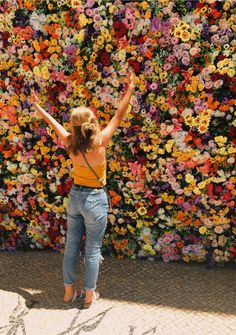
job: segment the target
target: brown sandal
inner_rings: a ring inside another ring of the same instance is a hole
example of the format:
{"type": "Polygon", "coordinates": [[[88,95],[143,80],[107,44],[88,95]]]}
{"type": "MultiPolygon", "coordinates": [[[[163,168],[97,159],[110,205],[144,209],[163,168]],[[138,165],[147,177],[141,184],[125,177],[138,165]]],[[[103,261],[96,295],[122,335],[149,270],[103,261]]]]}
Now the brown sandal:
{"type": "Polygon", "coordinates": [[[87,303],[84,301],[83,304],[83,309],[87,309],[91,307],[100,297],[100,296],[99,292],[95,291],[93,291],[93,296],[92,301],[87,303]]]}
{"type": "Polygon", "coordinates": [[[80,292],[79,292],[75,290],[74,293],[73,297],[70,300],[66,301],[64,299],[63,303],[66,307],[66,305],[70,305],[74,303],[76,301],[78,300],[76,299],[84,298],[85,296],[85,292],[83,290],[80,292]]]}

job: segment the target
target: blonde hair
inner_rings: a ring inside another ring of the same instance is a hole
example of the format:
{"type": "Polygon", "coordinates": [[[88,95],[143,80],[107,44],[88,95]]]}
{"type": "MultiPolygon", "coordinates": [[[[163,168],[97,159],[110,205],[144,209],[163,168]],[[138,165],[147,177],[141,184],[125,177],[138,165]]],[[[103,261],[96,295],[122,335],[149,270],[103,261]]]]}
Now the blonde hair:
{"type": "Polygon", "coordinates": [[[99,138],[100,130],[98,121],[96,117],[92,111],[89,108],[81,106],[72,110],[70,121],[72,129],[72,133],[70,136],[70,143],[68,149],[68,151],[73,153],[75,156],[80,151],[84,153],[91,151],[97,146],[99,145],[99,138]]]}

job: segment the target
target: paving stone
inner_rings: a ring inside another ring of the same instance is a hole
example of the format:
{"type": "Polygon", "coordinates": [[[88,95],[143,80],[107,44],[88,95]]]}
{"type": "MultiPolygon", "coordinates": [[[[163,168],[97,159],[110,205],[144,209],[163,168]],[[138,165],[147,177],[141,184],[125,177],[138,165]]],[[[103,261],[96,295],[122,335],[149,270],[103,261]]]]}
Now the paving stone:
{"type": "MultiPolygon", "coordinates": [[[[63,294],[62,273],[62,254],[44,250],[40,251],[24,252],[18,251],[13,253],[1,252],[0,257],[0,335],[82,335],[86,334],[95,335],[196,335],[236,335],[236,270],[235,265],[227,265],[223,268],[205,269],[202,264],[193,264],[152,262],[128,259],[120,260],[110,257],[105,257],[105,261],[101,266],[98,287],[102,297],[94,306],[87,310],[81,310],[78,302],[71,306],[64,307],[62,303],[63,294]]],[[[78,262],[78,290],[83,284],[83,262],[81,258],[78,262]]]]}

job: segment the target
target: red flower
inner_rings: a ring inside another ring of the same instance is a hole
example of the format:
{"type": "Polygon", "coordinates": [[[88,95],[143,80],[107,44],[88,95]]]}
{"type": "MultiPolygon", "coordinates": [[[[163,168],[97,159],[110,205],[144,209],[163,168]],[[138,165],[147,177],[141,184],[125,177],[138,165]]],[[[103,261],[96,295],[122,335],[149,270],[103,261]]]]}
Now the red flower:
{"type": "Polygon", "coordinates": [[[128,62],[129,64],[133,69],[135,73],[135,74],[139,74],[141,72],[141,68],[140,63],[132,59],[129,59],[128,62]]]}
{"type": "Polygon", "coordinates": [[[229,130],[228,137],[229,135],[229,139],[234,143],[232,144],[236,144],[236,127],[232,126],[231,126],[229,130]]]}
{"type": "Polygon", "coordinates": [[[149,216],[153,216],[157,211],[159,207],[159,205],[156,205],[154,206],[147,211],[147,215],[149,216]]]}
{"type": "Polygon", "coordinates": [[[180,67],[176,66],[174,66],[173,69],[173,73],[180,73],[181,71],[180,67]]]}
{"type": "Polygon", "coordinates": [[[212,197],[213,197],[213,185],[214,184],[210,183],[206,185],[206,189],[209,196],[212,197]]]}
{"type": "Polygon", "coordinates": [[[230,246],[229,251],[232,252],[236,253],[236,248],[234,246],[230,246]]]}
{"type": "Polygon", "coordinates": [[[115,31],[115,37],[119,39],[125,36],[127,36],[127,34],[128,32],[124,23],[119,21],[115,21],[113,25],[113,27],[115,31]]]}
{"type": "Polygon", "coordinates": [[[3,48],[6,48],[7,47],[9,43],[8,42],[8,38],[10,37],[10,33],[6,31],[5,31],[1,33],[1,35],[3,43],[3,48]]]}
{"type": "Polygon", "coordinates": [[[223,200],[227,201],[231,200],[231,193],[230,192],[226,192],[224,193],[222,199],[223,197],[223,200]]]}
{"type": "Polygon", "coordinates": [[[110,57],[108,53],[106,52],[102,52],[98,55],[100,56],[101,63],[106,67],[110,66],[110,57]]]}
{"type": "Polygon", "coordinates": [[[218,185],[220,186],[216,186],[215,191],[216,195],[217,194],[221,193],[223,189],[222,186],[218,185]]]}

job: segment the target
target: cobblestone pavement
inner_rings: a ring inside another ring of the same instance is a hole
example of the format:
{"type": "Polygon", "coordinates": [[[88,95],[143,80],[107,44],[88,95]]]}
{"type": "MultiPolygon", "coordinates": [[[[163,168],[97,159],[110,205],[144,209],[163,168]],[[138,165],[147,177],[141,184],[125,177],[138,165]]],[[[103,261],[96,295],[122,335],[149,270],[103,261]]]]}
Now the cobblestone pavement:
{"type": "MultiPolygon", "coordinates": [[[[236,265],[228,265],[223,268],[205,269],[202,264],[193,264],[153,262],[127,259],[123,260],[107,257],[101,267],[98,288],[101,294],[100,300],[88,310],[81,310],[79,302],[69,307],[63,307],[62,302],[63,289],[62,282],[62,255],[51,251],[40,251],[24,252],[19,251],[12,253],[0,252],[0,335],[75,335],[79,334],[110,335],[145,335],[149,334],[168,335],[236,335],[236,265]]],[[[78,274],[83,272],[83,262],[79,260],[78,274]]],[[[77,288],[81,288],[81,282],[78,282],[77,288]]]]}

